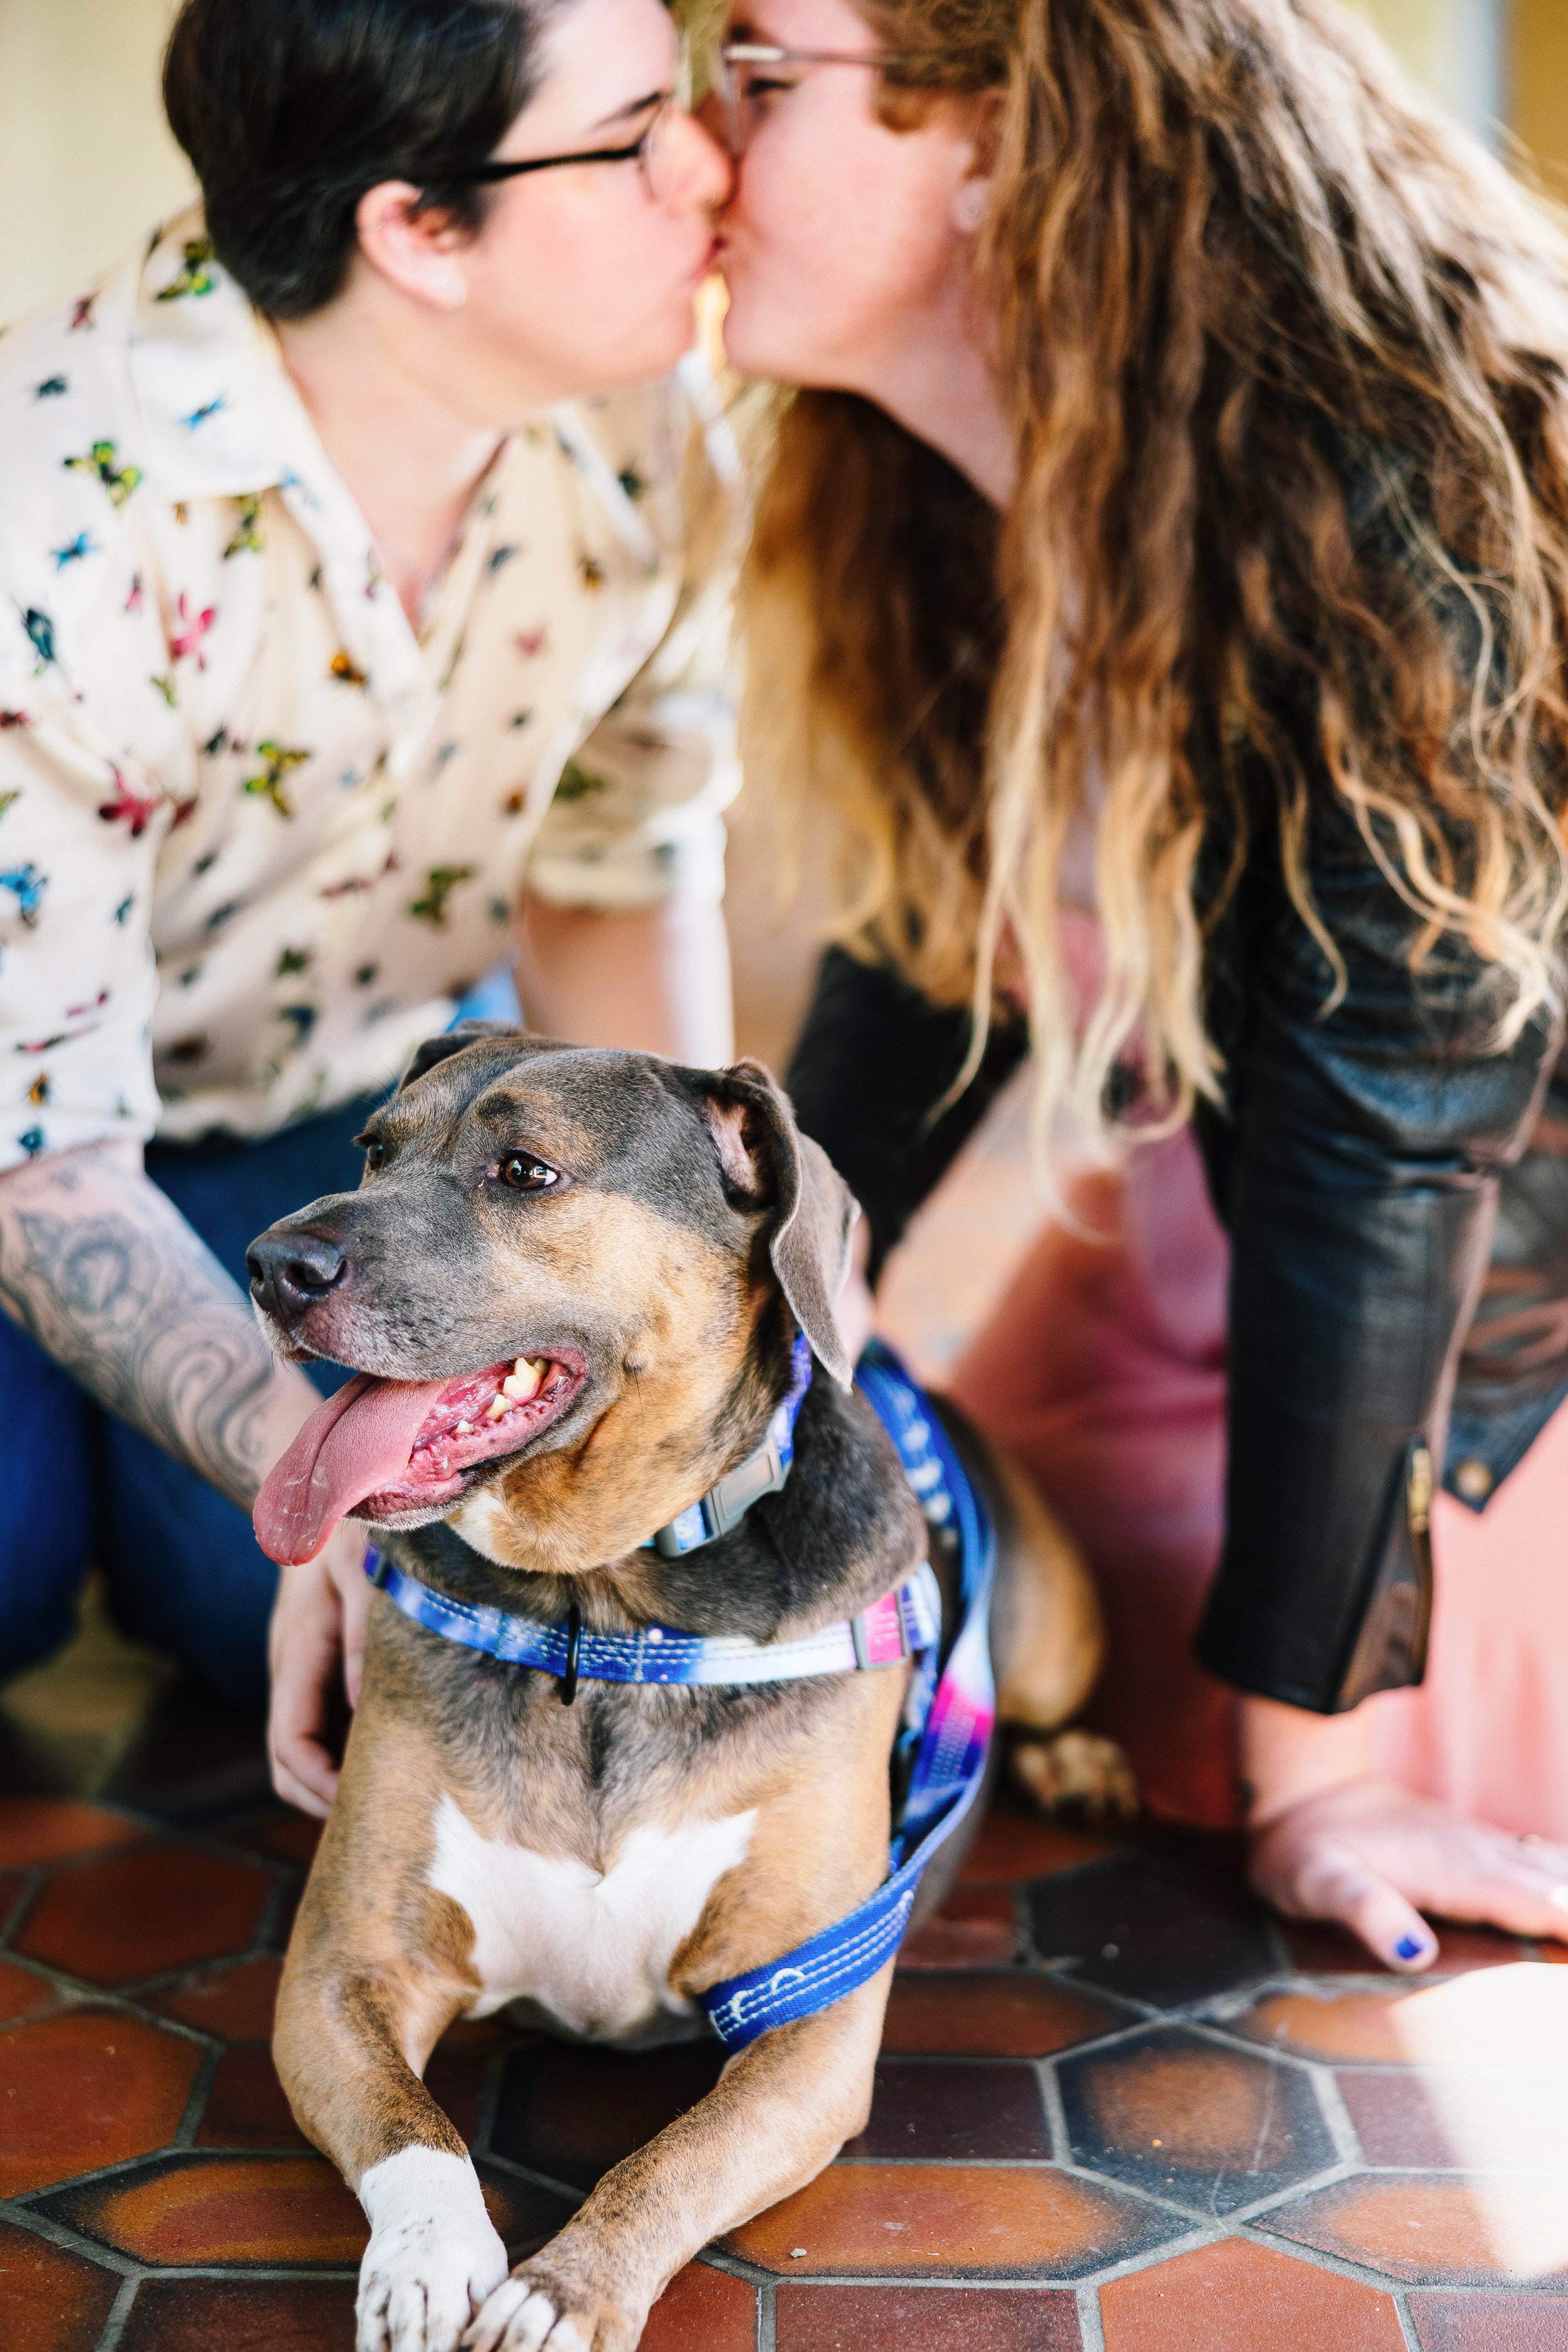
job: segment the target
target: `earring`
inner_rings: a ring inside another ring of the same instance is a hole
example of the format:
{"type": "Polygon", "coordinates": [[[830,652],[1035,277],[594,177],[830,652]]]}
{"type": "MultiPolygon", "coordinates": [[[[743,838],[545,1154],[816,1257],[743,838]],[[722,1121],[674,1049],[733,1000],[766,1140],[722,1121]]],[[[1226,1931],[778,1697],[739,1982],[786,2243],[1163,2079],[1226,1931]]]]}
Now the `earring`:
{"type": "Polygon", "coordinates": [[[984,220],[990,205],[992,189],[989,180],[971,177],[963,181],[957,189],[952,199],[952,215],[954,226],[963,235],[973,235],[979,230],[984,220]]]}

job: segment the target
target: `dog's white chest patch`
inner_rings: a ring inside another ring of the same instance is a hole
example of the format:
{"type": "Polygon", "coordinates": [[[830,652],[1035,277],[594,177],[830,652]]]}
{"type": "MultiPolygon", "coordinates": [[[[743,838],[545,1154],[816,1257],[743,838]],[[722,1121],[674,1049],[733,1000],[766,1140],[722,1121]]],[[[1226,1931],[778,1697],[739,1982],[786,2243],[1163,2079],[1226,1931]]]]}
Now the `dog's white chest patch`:
{"type": "Polygon", "coordinates": [[[755,1811],[667,1829],[645,1824],[627,1834],[609,1870],[600,1873],[581,1861],[553,1857],[481,1835],[450,1796],[443,1796],[436,1818],[436,1846],[428,1883],[460,1905],[474,1927],[473,1964],[483,1988],[474,2013],[487,2014],[513,1999],[532,1998],[575,2032],[613,2039],[634,2032],[659,2011],[688,2014],[691,2005],[670,1990],[668,1974],[675,1953],[694,1929],[718,1878],[745,1859],[756,1818],[755,1811]]]}

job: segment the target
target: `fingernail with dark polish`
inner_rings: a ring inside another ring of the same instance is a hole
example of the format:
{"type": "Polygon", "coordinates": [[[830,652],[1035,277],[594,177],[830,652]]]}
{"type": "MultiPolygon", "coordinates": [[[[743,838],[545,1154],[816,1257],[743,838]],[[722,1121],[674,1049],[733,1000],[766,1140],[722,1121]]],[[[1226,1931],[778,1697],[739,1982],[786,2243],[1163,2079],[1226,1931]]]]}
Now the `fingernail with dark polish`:
{"type": "Polygon", "coordinates": [[[1395,1946],[1395,1955],[1402,1960],[1408,1962],[1422,1955],[1428,1948],[1426,1938],[1408,1933],[1395,1946]]]}

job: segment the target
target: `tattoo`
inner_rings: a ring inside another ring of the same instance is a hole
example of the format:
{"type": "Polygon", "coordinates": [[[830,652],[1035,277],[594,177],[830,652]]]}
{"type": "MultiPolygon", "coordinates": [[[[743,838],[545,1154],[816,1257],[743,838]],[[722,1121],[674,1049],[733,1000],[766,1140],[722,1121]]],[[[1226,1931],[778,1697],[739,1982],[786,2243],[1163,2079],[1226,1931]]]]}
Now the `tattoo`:
{"type": "Polygon", "coordinates": [[[93,1206],[89,1171],[65,1161],[27,1172],[25,1193],[0,1185],[0,1300],[41,1348],[105,1406],[248,1509],[277,1447],[278,1365],[268,1350],[242,1294],[164,1196],[146,1180],[119,1178],[114,1190],[123,1206],[93,1206]],[[60,1213],[30,1203],[53,1193],[60,1196],[60,1213]]]}

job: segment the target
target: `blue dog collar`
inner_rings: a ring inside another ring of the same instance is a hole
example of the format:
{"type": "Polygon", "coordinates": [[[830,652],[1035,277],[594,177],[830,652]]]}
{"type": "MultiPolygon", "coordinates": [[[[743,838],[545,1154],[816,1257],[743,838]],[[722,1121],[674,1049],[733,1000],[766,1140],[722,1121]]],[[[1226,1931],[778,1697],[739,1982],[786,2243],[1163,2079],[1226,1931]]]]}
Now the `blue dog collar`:
{"type": "Polygon", "coordinates": [[[795,1428],[813,1375],[813,1358],[805,1336],[797,1333],[793,1346],[791,1386],[773,1416],[764,1445],[674,1519],[658,1529],[643,1549],[654,1549],[665,1559],[679,1559],[730,1532],[758,1500],[784,1487],[793,1461],[795,1428]]]}

